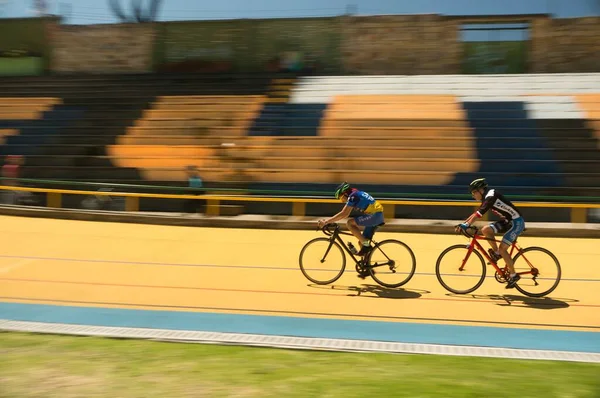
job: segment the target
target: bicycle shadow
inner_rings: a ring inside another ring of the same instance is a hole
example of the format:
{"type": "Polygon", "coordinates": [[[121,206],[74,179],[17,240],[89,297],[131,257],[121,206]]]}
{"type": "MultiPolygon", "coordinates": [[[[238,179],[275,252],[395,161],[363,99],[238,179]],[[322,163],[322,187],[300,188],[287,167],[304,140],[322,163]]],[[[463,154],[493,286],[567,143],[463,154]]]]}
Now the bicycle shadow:
{"type": "Polygon", "coordinates": [[[570,307],[570,303],[574,303],[579,302],[579,300],[566,298],[561,298],[543,297],[539,298],[516,295],[485,295],[469,294],[467,295],[449,294],[447,295],[451,297],[462,298],[467,297],[471,299],[476,299],[496,301],[495,305],[504,306],[523,306],[542,310],[561,309],[570,307]]]}
{"type": "Polygon", "coordinates": [[[388,288],[378,285],[366,284],[362,284],[358,286],[331,285],[327,286],[312,284],[308,284],[309,287],[323,289],[348,291],[347,296],[354,297],[376,298],[397,299],[419,299],[424,294],[432,293],[430,291],[414,289],[394,288],[388,288]]]}

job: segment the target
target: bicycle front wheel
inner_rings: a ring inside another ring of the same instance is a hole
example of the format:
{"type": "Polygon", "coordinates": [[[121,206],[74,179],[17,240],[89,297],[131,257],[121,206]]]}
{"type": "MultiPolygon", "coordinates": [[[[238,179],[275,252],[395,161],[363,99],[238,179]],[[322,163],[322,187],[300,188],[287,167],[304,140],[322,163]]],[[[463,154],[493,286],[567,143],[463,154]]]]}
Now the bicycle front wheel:
{"type": "Polygon", "coordinates": [[[323,285],[333,283],[341,277],[345,269],[346,263],[346,256],[341,246],[336,242],[324,237],[319,237],[308,242],[301,251],[299,257],[299,263],[301,271],[308,280],[316,284],[323,285]]]}
{"type": "Polygon", "coordinates": [[[529,247],[519,252],[514,259],[514,265],[516,273],[520,274],[521,278],[515,286],[518,291],[527,296],[532,297],[543,297],[555,290],[559,283],[561,278],[561,268],[558,259],[549,251],[540,247],[529,247]]]}
{"type": "Polygon", "coordinates": [[[372,278],[379,284],[385,287],[393,288],[401,286],[407,283],[413,277],[416,267],[416,259],[414,254],[408,245],[400,241],[390,239],[378,243],[371,251],[368,256],[367,263],[369,266],[369,271],[372,278]]]}
{"type": "Polygon", "coordinates": [[[466,294],[474,291],[481,286],[485,279],[486,271],[485,263],[483,257],[475,248],[471,252],[469,246],[461,245],[454,245],[444,250],[437,259],[436,268],[436,276],[441,285],[447,290],[456,294],[466,294]]]}

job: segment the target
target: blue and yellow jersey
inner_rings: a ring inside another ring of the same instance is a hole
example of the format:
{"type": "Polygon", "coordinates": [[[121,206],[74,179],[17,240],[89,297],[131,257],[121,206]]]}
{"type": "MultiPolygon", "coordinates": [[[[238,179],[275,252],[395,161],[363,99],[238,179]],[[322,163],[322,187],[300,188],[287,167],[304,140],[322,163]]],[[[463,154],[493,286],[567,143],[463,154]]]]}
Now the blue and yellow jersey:
{"type": "Polygon", "coordinates": [[[366,214],[372,214],[380,212],[383,212],[383,206],[369,194],[366,192],[355,189],[353,189],[348,198],[346,205],[355,208],[360,211],[366,214]]]}

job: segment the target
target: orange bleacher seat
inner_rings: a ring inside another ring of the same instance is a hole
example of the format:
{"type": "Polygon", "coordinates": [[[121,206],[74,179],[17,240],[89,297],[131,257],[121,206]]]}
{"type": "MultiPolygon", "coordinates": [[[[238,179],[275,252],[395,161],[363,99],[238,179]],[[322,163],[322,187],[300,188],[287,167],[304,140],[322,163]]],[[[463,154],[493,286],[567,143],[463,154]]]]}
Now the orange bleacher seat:
{"type": "Polygon", "coordinates": [[[32,120],[39,119],[42,115],[42,111],[35,110],[21,109],[7,110],[1,107],[0,108],[0,120],[32,120]]]}
{"type": "Polygon", "coordinates": [[[117,145],[111,146],[109,151],[114,163],[122,166],[139,168],[152,179],[185,179],[185,166],[195,165],[206,170],[213,168],[227,168],[227,158],[222,158],[223,150],[218,145],[223,137],[234,137],[243,135],[262,107],[265,97],[260,95],[250,96],[166,96],[158,97],[149,110],[145,111],[143,117],[127,130],[127,135],[118,138],[117,145]],[[210,146],[198,146],[199,142],[210,146]]]}
{"type": "Polygon", "coordinates": [[[327,156],[317,157],[263,157],[257,160],[259,166],[268,169],[300,169],[321,170],[325,169],[334,170],[370,170],[383,171],[387,170],[410,171],[436,171],[467,172],[476,170],[479,164],[479,159],[462,160],[457,163],[455,158],[451,158],[445,159],[437,157],[417,158],[389,158],[377,157],[373,158],[366,155],[361,157],[351,156],[345,156],[331,157],[327,156]]]}
{"type": "Polygon", "coordinates": [[[108,155],[114,164],[120,167],[131,167],[138,168],[157,167],[184,168],[190,165],[195,165],[199,167],[216,167],[218,158],[215,157],[216,153],[214,148],[194,146],[178,146],[156,145],[137,146],[119,145],[112,145],[107,147],[108,155]]]}
{"type": "Polygon", "coordinates": [[[8,98],[0,98],[0,120],[30,120],[39,119],[42,115],[43,112],[49,110],[51,107],[60,102],[60,99],[56,98],[39,98],[17,97],[12,97],[8,98]]]}
{"type": "MultiPolygon", "coordinates": [[[[344,134],[345,130],[360,128],[364,130],[358,134],[383,134],[377,130],[399,128],[464,128],[468,126],[464,111],[458,102],[455,96],[449,95],[341,95],[335,97],[332,103],[325,112],[320,131],[323,135],[330,135],[344,134]]],[[[387,136],[395,133],[386,133],[387,136]]]]}
{"type": "Polygon", "coordinates": [[[119,167],[136,168],[142,169],[149,168],[170,168],[182,170],[191,165],[199,167],[222,167],[219,157],[153,157],[149,156],[143,157],[122,157],[112,158],[111,160],[114,165],[119,167]]]}
{"type": "Polygon", "coordinates": [[[426,184],[439,185],[448,184],[455,176],[455,172],[444,172],[440,171],[430,172],[417,171],[417,172],[404,171],[376,170],[323,170],[301,169],[248,169],[243,171],[250,181],[265,182],[287,182],[310,183],[330,183],[344,180],[361,182],[362,181],[374,184],[426,184]]]}
{"type": "Polygon", "coordinates": [[[457,97],[453,95],[438,95],[412,94],[400,95],[396,94],[390,95],[383,94],[377,95],[339,95],[334,97],[332,104],[377,104],[386,105],[395,103],[408,104],[430,104],[434,103],[445,104],[457,104],[457,97]]]}
{"type": "Polygon", "coordinates": [[[219,126],[220,120],[228,120],[235,125],[237,120],[251,120],[251,116],[260,109],[255,98],[223,97],[162,97],[144,114],[144,118],[110,149],[110,154],[119,164],[140,168],[145,178],[159,180],[186,180],[185,166],[194,164],[200,167],[200,174],[205,178],[223,181],[236,180],[263,182],[331,182],[346,178],[356,181],[392,184],[443,184],[451,181],[456,173],[475,171],[479,166],[472,132],[466,123],[464,112],[453,95],[395,95],[391,96],[338,96],[327,111],[321,128],[322,136],[312,137],[247,137],[233,126],[219,126]]]}
{"type": "MultiPolygon", "coordinates": [[[[47,97],[40,98],[36,97],[0,97],[0,120],[34,120],[39,119],[43,116],[43,112],[47,111],[55,105],[62,102],[61,98],[47,97]]],[[[3,145],[6,141],[7,136],[19,134],[19,129],[0,129],[0,145],[3,145]]]]}
{"type": "Polygon", "coordinates": [[[215,156],[215,150],[209,147],[195,146],[181,146],[159,145],[110,145],[106,147],[108,155],[112,157],[140,157],[151,156],[155,157],[159,156],[166,157],[192,157],[194,156],[201,157],[215,156]]]}
{"type": "Polygon", "coordinates": [[[40,105],[48,106],[52,106],[61,103],[62,101],[60,98],[50,97],[0,97],[0,106],[42,106],[40,105]]]}
{"type": "Polygon", "coordinates": [[[206,104],[210,105],[231,103],[229,104],[247,104],[262,103],[266,97],[262,95],[258,95],[238,96],[237,95],[215,96],[190,95],[190,96],[158,96],[153,106],[161,106],[168,103],[187,104],[206,104]]]}
{"type": "Polygon", "coordinates": [[[575,96],[578,102],[579,107],[586,112],[586,118],[595,120],[600,119],[598,116],[598,112],[600,112],[600,94],[583,94],[581,95],[577,95],[575,96]]]}
{"type": "Polygon", "coordinates": [[[127,134],[155,135],[170,134],[184,135],[207,134],[228,134],[237,135],[244,134],[251,122],[258,114],[265,99],[265,96],[164,96],[158,98],[149,110],[145,111],[143,117],[135,122],[134,126],[128,129],[127,134]],[[187,130],[185,133],[180,130],[187,130]]]}
{"type": "Polygon", "coordinates": [[[435,139],[454,138],[458,139],[465,138],[471,138],[474,134],[466,127],[447,127],[449,126],[431,127],[416,126],[392,127],[380,126],[376,128],[361,126],[344,127],[324,126],[321,131],[323,137],[332,137],[336,136],[350,138],[372,137],[375,138],[395,138],[399,139],[404,138],[435,139]]]}
{"type": "MultiPolygon", "coordinates": [[[[147,168],[140,169],[140,173],[145,180],[166,181],[187,181],[188,176],[186,170],[182,168],[149,167],[147,168]]],[[[215,168],[199,167],[199,174],[204,180],[217,181],[232,181],[232,177],[236,175],[230,170],[219,168],[215,168]]]]}
{"type": "Polygon", "coordinates": [[[143,119],[176,119],[215,118],[220,118],[226,115],[227,117],[242,118],[252,117],[254,113],[253,111],[240,110],[238,107],[234,109],[180,109],[174,110],[154,109],[146,110],[144,113],[143,119]]]}
{"type": "Polygon", "coordinates": [[[6,137],[19,134],[19,130],[17,129],[0,129],[0,145],[3,145],[6,141],[6,137]]]}
{"type": "Polygon", "coordinates": [[[584,111],[586,116],[587,122],[590,128],[594,130],[594,135],[597,141],[597,146],[600,150],[600,94],[580,94],[575,96],[578,102],[579,107],[584,111]]]}
{"type": "Polygon", "coordinates": [[[193,127],[203,128],[233,126],[238,126],[246,122],[247,118],[234,118],[223,115],[207,118],[185,118],[177,119],[179,118],[155,119],[138,119],[135,123],[135,127],[174,128],[195,128],[193,127]]]}
{"type": "Polygon", "coordinates": [[[411,118],[400,119],[402,118],[394,119],[327,119],[323,121],[320,133],[325,135],[329,132],[331,128],[336,129],[343,129],[357,127],[369,128],[369,132],[382,128],[403,127],[446,127],[467,128],[469,123],[465,120],[450,118],[452,119],[441,119],[434,117],[428,119],[409,117],[411,118]]]}

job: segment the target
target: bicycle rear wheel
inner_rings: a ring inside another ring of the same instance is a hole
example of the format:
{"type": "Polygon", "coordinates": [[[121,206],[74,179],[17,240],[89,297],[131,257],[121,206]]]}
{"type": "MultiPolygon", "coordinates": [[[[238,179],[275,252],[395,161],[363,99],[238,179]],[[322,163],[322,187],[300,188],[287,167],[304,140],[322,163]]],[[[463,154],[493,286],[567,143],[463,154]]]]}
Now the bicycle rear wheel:
{"type": "Polygon", "coordinates": [[[532,297],[543,297],[555,290],[559,283],[561,278],[561,268],[558,260],[549,250],[539,247],[529,247],[521,251],[515,256],[514,261],[515,271],[522,277],[515,286],[518,291],[527,296],[532,297]]]}
{"type": "Polygon", "coordinates": [[[333,283],[341,277],[345,269],[346,263],[346,256],[341,246],[336,242],[324,237],[319,237],[308,242],[301,251],[299,257],[299,263],[301,271],[308,280],[316,284],[323,285],[333,283]]]}
{"type": "Polygon", "coordinates": [[[400,241],[390,239],[378,243],[369,254],[367,260],[367,264],[369,264],[369,272],[372,278],[379,284],[385,287],[394,288],[404,285],[413,277],[416,267],[416,260],[413,252],[408,245],[400,241]]]}
{"type": "Polygon", "coordinates": [[[486,271],[486,267],[482,255],[474,248],[469,255],[469,247],[465,245],[453,245],[444,250],[437,259],[436,268],[436,276],[441,285],[447,290],[456,294],[466,294],[474,291],[481,286],[485,279],[486,271]]]}

